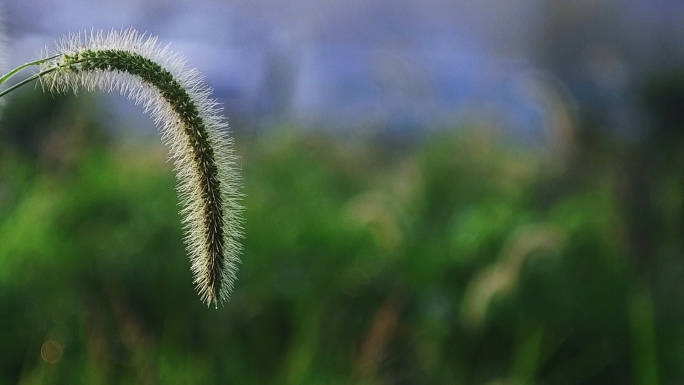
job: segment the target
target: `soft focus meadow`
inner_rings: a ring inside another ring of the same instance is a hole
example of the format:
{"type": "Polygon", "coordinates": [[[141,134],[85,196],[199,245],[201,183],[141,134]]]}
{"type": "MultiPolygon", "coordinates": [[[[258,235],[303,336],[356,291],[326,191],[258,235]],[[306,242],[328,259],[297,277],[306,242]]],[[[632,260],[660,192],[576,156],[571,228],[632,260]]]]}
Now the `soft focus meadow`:
{"type": "Polygon", "coordinates": [[[565,144],[566,159],[498,135],[485,127],[468,127],[440,132],[417,141],[389,143],[383,138],[303,133],[292,127],[280,127],[257,137],[237,134],[238,151],[242,158],[246,213],[243,261],[231,302],[217,310],[205,308],[194,292],[182,239],[172,170],[158,141],[114,138],[96,121],[102,107],[91,96],[57,97],[26,90],[7,104],[1,134],[0,169],[0,310],[0,382],[9,384],[68,383],[253,383],[322,384],[345,383],[391,384],[462,383],[640,384],[675,383],[684,379],[684,244],[681,237],[684,227],[682,149],[680,134],[668,132],[636,144],[592,137],[565,144]]]}
{"type": "MultiPolygon", "coordinates": [[[[0,385],[9,384],[554,384],[676,384],[684,382],[684,79],[681,60],[647,67],[621,93],[612,88],[618,70],[608,48],[596,53],[608,67],[594,68],[609,86],[593,88],[572,76],[581,65],[562,58],[566,45],[555,45],[546,54],[547,75],[531,77],[528,95],[544,113],[543,135],[531,135],[540,122],[505,119],[525,112],[492,116],[490,107],[473,102],[467,119],[437,123],[402,115],[401,103],[412,107],[416,96],[402,100],[389,121],[369,121],[355,129],[342,129],[263,114],[257,117],[228,108],[246,195],[242,261],[231,300],[217,309],[205,307],[194,290],[181,226],[174,176],[166,150],[156,136],[135,134],[136,127],[121,127],[122,122],[138,122],[115,117],[118,100],[85,93],[77,97],[52,95],[27,87],[5,98],[0,121],[0,385]]],[[[291,80],[277,70],[269,84],[286,98],[291,80]]],[[[562,43],[573,25],[560,24],[553,41],[562,43]]],[[[458,83],[436,83],[444,89],[458,89],[458,83]]],[[[406,82],[404,92],[418,90],[414,83],[406,82]]]]}

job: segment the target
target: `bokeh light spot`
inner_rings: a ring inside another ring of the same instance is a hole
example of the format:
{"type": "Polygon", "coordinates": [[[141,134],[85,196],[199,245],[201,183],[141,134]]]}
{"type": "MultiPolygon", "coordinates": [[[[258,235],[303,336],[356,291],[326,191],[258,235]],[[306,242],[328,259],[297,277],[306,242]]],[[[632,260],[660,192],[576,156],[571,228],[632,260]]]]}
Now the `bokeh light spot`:
{"type": "Polygon", "coordinates": [[[55,341],[50,340],[44,342],[41,348],[41,358],[48,363],[55,363],[59,361],[62,357],[63,353],[63,349],[59,343],[55,341]]]}

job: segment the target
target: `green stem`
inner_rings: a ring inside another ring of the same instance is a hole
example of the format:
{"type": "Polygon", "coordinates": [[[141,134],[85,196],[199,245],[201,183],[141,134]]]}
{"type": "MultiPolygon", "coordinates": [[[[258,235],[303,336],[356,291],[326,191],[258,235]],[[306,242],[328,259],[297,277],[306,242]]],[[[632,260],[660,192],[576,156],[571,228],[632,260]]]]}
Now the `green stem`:
{"type": "Polygon", "coordinates": [[[33,75],[29,77],[0,92],[0,97],[1,97],[14,90],[30,82],[39,78],[44,75],[53,71],[57,69],[59,67],[53,67],[33,75]]]}
{"type": "Polygon", "coordinates": [[[54,55],[54,56],[26,63],[14,69],[0,78],[0,85],[2,84],[14,75],[20,71],[28,67],[42,64],[59,56],[60,55],[54,55]]]}

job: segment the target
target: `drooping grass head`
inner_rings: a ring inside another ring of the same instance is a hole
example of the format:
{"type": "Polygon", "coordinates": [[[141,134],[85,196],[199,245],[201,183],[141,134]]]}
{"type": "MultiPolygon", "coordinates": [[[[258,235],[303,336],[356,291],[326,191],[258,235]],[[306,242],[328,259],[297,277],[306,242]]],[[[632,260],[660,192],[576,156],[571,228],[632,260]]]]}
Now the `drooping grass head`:
{"type": "Polygon", "coordinates": [[[59,42],[56,51],[48,55],[56,57],[41,64],[41,79],[43,86],[53,92],[88,90],[119,91],[144,107],[151,115],[160,130],[163,141],[167,144],[177,172],[178,192],[182,206],[181,213],[186,233],[185,239],[195,283],[202,301],[208,304],[225,301],[231,293],[239,261],[241,229],[240,181],[231,139],[227,137],[228,125],[219,113],[220,109],[210,97],[211,91],[204,83],[197,70],[185,68],[185,60],[165,47],[159,46],[155,37],[148,37],[130,30],[92,33],[83,37],[79,34],[67,36],[59,42]]]}

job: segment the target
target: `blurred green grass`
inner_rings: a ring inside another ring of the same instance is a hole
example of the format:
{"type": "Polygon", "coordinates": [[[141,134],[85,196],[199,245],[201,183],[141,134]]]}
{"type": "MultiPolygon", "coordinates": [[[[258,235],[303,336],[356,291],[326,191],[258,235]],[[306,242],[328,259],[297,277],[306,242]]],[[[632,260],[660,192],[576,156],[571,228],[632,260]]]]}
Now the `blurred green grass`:
{"type": "Polygon", "coordinates": [[[632,210],[625,185],[625,149],[612,145],[582,152],[561,164],[543,149],[517,145],[479,129],[443,131],[410,146],[394,147],[363,138],[306,133],[293,129],[279,129],[254,137],[237,137],[246,193],[244,254],[232,301],[217,310],[204,308],[195,294],[184,248],[171,166],[160,143],[145,140],[132,142],[109,137],[96,121],[98,111],[70,98],[23,97],[11,103],[0,136],[0,384],[86,383],[91,384],[157,383],[162,384],[638,384],[675,383],[684,380],[684,279],[681,194],[684,178],[677,169],[658,169],[655,220],[660,238],[651,240],[653,255],[635,255],[632,210]]]}

